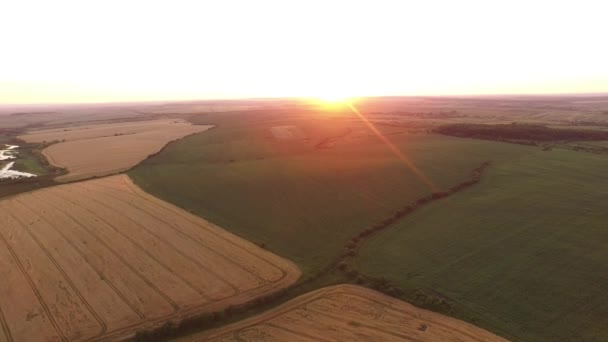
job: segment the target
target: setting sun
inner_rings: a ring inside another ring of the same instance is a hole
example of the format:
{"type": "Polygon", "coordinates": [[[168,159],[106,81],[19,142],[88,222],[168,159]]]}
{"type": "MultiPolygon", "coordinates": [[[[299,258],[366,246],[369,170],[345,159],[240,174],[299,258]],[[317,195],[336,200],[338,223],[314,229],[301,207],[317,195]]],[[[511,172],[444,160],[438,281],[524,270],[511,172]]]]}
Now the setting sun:
{"type": "Polygon", "coordinates": [[[324,102],[331,104],[338,103],[342,103],[352,99],[353,96],[350,96],[338,93],[329,93],[321,95],[315,97],[322,102],[324,102]]]}

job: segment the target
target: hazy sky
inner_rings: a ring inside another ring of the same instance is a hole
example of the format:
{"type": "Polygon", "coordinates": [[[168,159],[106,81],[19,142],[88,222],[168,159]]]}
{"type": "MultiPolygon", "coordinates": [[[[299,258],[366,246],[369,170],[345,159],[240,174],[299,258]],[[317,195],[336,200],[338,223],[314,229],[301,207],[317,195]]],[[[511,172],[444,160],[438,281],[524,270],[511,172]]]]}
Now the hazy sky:
{"type": "Polygon", "coordinates": [[[203,1],[57,0],[49,1],[7,0],[0,3],[0,103],[35,103],[290,96],[410,95],[428,94],[608,92],[608,1],[487,0],[475,1],[406,1],[341,1],[323,0],[233,1],[227,0],[203,1]]]}

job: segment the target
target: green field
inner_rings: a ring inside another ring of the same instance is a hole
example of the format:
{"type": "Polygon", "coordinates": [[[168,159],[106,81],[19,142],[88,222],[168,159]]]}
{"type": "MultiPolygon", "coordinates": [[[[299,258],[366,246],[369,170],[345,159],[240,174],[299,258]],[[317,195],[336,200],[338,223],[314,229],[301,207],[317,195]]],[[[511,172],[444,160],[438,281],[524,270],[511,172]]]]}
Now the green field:
{"type": "MultiPolygon", "coordinates": [[[[376,137],[359,122],[322,118],[237,116],[232,120],[226,120],[210,131],[172,143],[158,155],[148,160],[130,172],[135,181],[147,191],[193,212],[235,233],[296,262],[306,274],[329,264],[341,251],[346,241],[355,234],[392,214],[398,208],[430,193],[431,189],[422,181],[376,137]],[[282,125],[295,125],[304,131],[309,141],[283,141],[275,139],[270,133],[270,127],[282,125]],[[314,149],[313,145],[327,137],[343,135],[349,129],[357,133],[351,138],[341,139],[332,148],[314,149]]],[[[468,178],[470,171],[484,161],[496,158],[513,158],[533,150],[528,147],[431,135],[398,134],[403,128],[384,128],[390,139],[439,187],[445,189],[468,178]]]]}
{"type": "Polygon", "coordinates": [[[40,176],[49,174],[49,169],[44,165],[39,156],[36,156],[34,150],[41,150],[37,144],[28,144],[22,141],[18,140],[13,136],[5,135],[0,134],[0,147],[4,148],[6,144],[20,146],[17,150],[17,158],[9,161],[14,161],[15,163],[12,169],[24,172],[33,173],[40,176]]]}
{"type": "Polygon", "coordinates": [[[34,154],[32,149],[27,145],[21,145],[18,151],[18,158],[15,160],[14,169],[20,171],[36,174],[37,176],[41,176],[49,174],[49,169],[43,165],[39,157],[34,154]]]}
{"type": "Polygon", "coordinates": [[[537,341],[604,341],[608,333],[608,190],[608,159],[606,155],[560,150],[538,151],[492,165],[478,186],[422,208],[368,242],[360,253],[359,266],[364,273],[379,277],[383,276],[407,289],[430,289],[448,299],[459,316],[487,328],[518,340],[537,341]]]}

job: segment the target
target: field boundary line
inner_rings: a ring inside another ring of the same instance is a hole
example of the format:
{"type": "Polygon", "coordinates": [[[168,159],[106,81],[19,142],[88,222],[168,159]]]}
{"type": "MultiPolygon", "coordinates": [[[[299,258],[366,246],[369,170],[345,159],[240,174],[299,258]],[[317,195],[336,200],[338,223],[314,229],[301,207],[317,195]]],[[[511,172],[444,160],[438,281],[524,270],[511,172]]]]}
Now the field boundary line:
{"type": "Polygon", "coordinates": [[[203,342],[210,338],[220,338],[235,333],[235,331],[226,331],[222,332],[221,330],[232,325],[244,324],[245,325],[236,331],[238,331],[252,327],[261,323],[265,323],[279,316],[294,310],[322,296],[333,289],[330,288],[322,288],[301,295],[290,300],[293,301],[300,299],[304,301],[302,303],[298,303],[293,307],[280,307],[290,303],[288,301],[276,307],[263,312],[258,315],[252,316],[243,320],[228,324],[214,329],[215,330],[219,330],[217,335],[210,336],[203,339],[197,339],[196,342],[203,342]],[[264,316],[260,320],[256,319],[260,316],[264,316]],[[318,295],[312,295],[318,291],[318,295]],[[299,297],[311,297],[303,299],[299,297]],[[271,311],[276,310],[276,313],[271,311]]]}
{"type": "MultiPolygon", "coordinates": [[[[314,302],[325,298],[335,302],[336,296],[351,296],[380,305],[387,310],[395,312],[399,315],[405,315],[431,323],[448,331],[454,331],[479,342],[485,341],[482,337],[478,337],[446,324],[438,322],[431,318],[422,318],[411,312],[394,307],[391,303],[386,303],[382,299],[373,297],[388,297],[387,299],[396,300],[417,310],[424,311],[433,315],[441,315],[452,320],[463,322],[473,327],[483,330],[467,322],[426,309],[417,307],[412,304],[382,293],[376,290],[370,289],[365,287],[352,285],[337,285],[332,287],[316,290],[291,299],[291,301],[297,301],[300,297],[304,297],[308,296],[310,298],[302,298],[303,301],[293,306],[280,308],[289,304],[289,301],[276,308],[276,312],[270,312],[274,309],[264,312],[257,316],[253,316],[242,321],[238,321],[221,327],[215,328],[217,334],[212,333],[208,336],[203,336],[196,342],[202,342],[211,338],[218,339],[233,334],[261,325],[277,325],[271,321],[281,316],[297,310],[304,309],[327,316],[332,319],[337,320],[341,319],[335,316],[329,315],[314,309],[309,309],[308,306],[314,302]],[[365,290],[370,292],[371,296],[367,296],[339,287],[346,286],[350,288],[365,290]],[[230,327],[233,324],[237,330],[233,330],[221,331],[230,327]],[[245,322],[245,326],[239,328],[238,325],[245,322]],[[320,291],[316,295],[314,291],[320,291]],[[257,318],[263,316],[260,320],[257,318]]],[[[384,331],[367,325],[361,324],[374,330],[384,331]]],[[[407,338],[401,335],[395,335],[402,338],[407,338]]],[[[202,332],[204,334],[212,331],[202,332]]]]}
{"type": "MultiPolygon", "coordinates": [[[[158,318],[145,322],[156,326],[162,328],[161,323],[168,319],[180,319],[187,318],[191,314],[203,313],[202,310],[209,306],[231,299],[231,298],[226,298],[213,302],[208,302],[193,306],[176,313],[158,318]]],[[[127,332],[138,332],[130,330],[133,327],[142,327],[144,323],[141,324],[120,328],[110,332],[104,336],[94,339],[94,341],[104,341],[107,339],[116,339],[127,332]]],[[[266,295],[274,293],[270,290],[278,288],[280,284],[275,284],[278,285],[273,287],[262,293],[266,295]]],[[[219,312],[223,309],[220,307],[219,309],[206,312],[208,313],[214,313],[219,312]]],[[[236,304],[238,305],[250,303],[250,299],[246,301],[236,304]]],[[[255,289],[250,292],[253,292],[255,289]]]]}
{"type": "MultiPolygon", "coordinates": [[[[68,340],[63,331],[59,327],[55,319],[51,314],[50,309],[44,300],[39,290],[35,285],[29,274],[26,271],[22,263],[8,242],[1,230],[0,231],[0,238],[3,242],[14,259],[20,270],[23,274],[26,279],[34,292],[45,313],[49,319],[53,326],[59,334],[62,340],[67,342],[68,340]]],[[[0,207],[2,211],[6,211],[4,208],[0,207]]]]}
{"type": "Polygon", "coordinates": [[[76,224],[81,227],[90,235],[122,262],[129,269],[150,287],[156,292],[169,304],[174,308],[174,313],[180,310],[182,308],[176,303],[168,296],[154,285],[150,280],[145,277],[130,264],[118,253],[113,249],[105,242],[98,236],[92,232],[87,228],[78,220],[64,210],[56,206],[52,205],[54,207],[72,220],[76,224]]]}
{"type": "Polygon", "coordinates": [[[158,202],[156,203],[167,210],[179,215],[191,223],[196,227],[214,235],[239,249],[256,258],[260,259],[270,265],[278,269],[282,272],[282,277],[276,281],[278,282],[287,276],[287,271],[281,267],[270,261],[263,256],[255,253],[245,246],[234,241],[234,239],[238,239],[254,247],[259,248],[252,243],[206,220],[174,205],[170,204],[151,195],[145,192],[134,184],[128,176],[126,176],[121,180],[126,183],[128,187],[132,189],[134,196],[139,197],[148,202],[153,203],[158,202]],[[193,216],[197,219],[202,220],[213,228],[208,227],[194,220],[190,217],[193,216]],[[230,239],[215,231],[215,229],[220,230],[231,236],[230,239]]]}
{"type": "Polygon", "coordinates": [[[372,238],[423,207],[467,189],[479,183],[484,172],[491,164],[489,161],[485,161],[470,172],[470,177],[444,191],[433,192],[426,196],[414,200],[397,210],[394,214],[375,224],[374,224],[354,235],[346,242],[343,248],[343,252],[337,256],[335,260],[324,269],[319,272],[326,272],[336,266],[340,267],[343,262],[344,264],[343,272],[349,265],[352,266],[356,263],[362,246],[372,238]]]}
{"type": "MultiPolygon", "coordinates": [[[[237,286],[224,279],[215,272],[210,269],[191,257],[187,255],[180,250],[174,245],[151,231],[143,225],[126,215],[124,215],[129,221],[140,227],[149,234],[157,238],[160,242],[165,244],[169,246],[170,248],[183,257],[189,260],[193,263],[217,278],[226,284],[234,290],[235,294],[240,294],[241,290],[236,287],[237,286]]],[[[111,211],[116,212],[118,211],[110,207],[105,204],[94,198],[89,199],[96,203],[107,208],[111,211]]],[[[225,298],[233,297],[234,295],[232,295],[225,298]]],[[[211,300],[208,296],[206,299],[211,300]]]]}
{"type": "MultiPolygon", "coordinates": [[[[27,207],[29,210],[41,218],[46,222],[75,250],[81,257],[108,285],[123,301],[128,306],[141,318],[139,319],[145,319],[145,316],[135,307],[128,301],[122,292],[119,291],[108,277],[107,277],[95,266],[81,249],[72,241],[59,229],[54,225],[51,224],[51,223],[35,210],[27,207]]],[[[19,199],[15,198],[15,201],[19,202],[22,206],[26,207],[19,199]]],[[[67,217],[63,212],[62,215],[67,217]]],[[[79,224],[73,222],[77,225],[79,224]]]]}
{"type": "Polygon", "coordinates": [[[170,273],[180,280],[187,286],[196,292],[204,299],[208,299],[201,290],[196,287],[189,281],[182,276],[178,274],[162,262],[157,259],[154,255],[145,249],[126,234],[122,232],[117,228],[101,217],[99,216],[89,209],[83,206],[79,206],[71,200],[68,199],[64,196],[55,195],[63,200],[81,208],[89,213],[93,217],[97,218],[101,222],[102,222],[123,237],[129,241],[155,262],[170,273]]]}
{"type": "MultiPolygon", "coordinates": [[[[204,219],[176,206],[147,193],[139,188],[127,177],[121,180],[132,190],[133,190],[132,195],[142,199],[154,205],[155,204],[160,206],[169,211],[179,215],[196,227],[213,235],[220,239],[225,241],[239,249],[243,250],[248,254],[263,261],[279,270],[284,274],[278,281],[282,279],[286,276],[286,271],[282,268],[260,255],[255,253],[245,246],[241,245],[233,240],[232,238],[228,238],[217,232],[214,229],[220,230],[231,235],[231,237],[238,239],[251,244],[252,244],[252,247],[260,248],[249,241],[234,234],[204,219]],[[213,228],[208,227],[192,219],[191,215],[198,219],[202,220],[213,228]]],[[[116,191],[117,189],[109,187],[116,191]]],[[[99,183],[98,186],[102,186],[99,183]]]]}
{"type": "MultiPolygon", "coordinates": [[[[29,227],[25,225],[23,221],[15,216],[12,212],[7,211],[10,216],[16,221],[20,223],[25,229],[30,237],[31,237],[46,256],[53,264],[64,278],[70,287],[75,293],[77,297],[81,300],[85,307],[91,314],[101,327],[101,331],[95,336],[100,336],[104,334],[107,330],[107,324],[101,318],[93,309],[86,299],[78,289],[75,285],[72,280],[61,266],[50,253],[41,241],[34,235],[29,227]]],[[[45,222],[49,222],[45,220],[45,222]]]]}
{"type": "Polygon", "coordinates": [[[6,337],[7,337],[7,341],[10,342],[14,341],[11,334],[10,329],[7,323],[6,319],[4,315],[1,306],[0,309],[0,323],[2,326],[3,332],[6,337]]]}
{"type": "MultiPolygon", "coordinates": [[[[104,194],[116,200],[126,204],[140,211],[145,213],[154,218],[164,223],[173,230],[202,247],[210,251],[221,258],[225,260],[231,264],[244,271],[251,274],[261,282],[260,287],[272,282],[268,281],[270,280],[265,279],[258,274],[248,269],[242,267],[233,260],[224,255],[220,253],[216,250],[209,246],[204,244],[200,241],[179,229],[173,226],[173,224],[143,208],[135,206],[135,205],[129,202],[119,198],[111,195],[104,192],[104,194]]],[[[282,269],[275,265],[271,265],[281,272],[282,269]]]]}
{"type": "MultiPolygon", "coordinates": [[[[127,204],[133,207],[166,224],[173,230],[206,249],[210,251],[246,272],[251,274],[262,282],[262,286],[270,282],[254,272],[244,268],[226,256],[209,246],[202,243],[202,242],[174,226],[173,223],[169,222],[145,209],[136,206],[129,202],[108,194],[108,196],[127,204]]],[[[263,259],[262,260],[281,272],[284,270],[280,267],[263,259]]],[[[144,200],[146,199],[131,192],[130,196],[144,200]]],[[[98,184],[96,186],[117,191],[116,189],[98,184]]],[[[184,217],[186,216],[179,213],[176,213],[185,220],[192,223],[184,217]]],[[[152,206],[154,206],[154,202],[146,201],[152,206]]],[[[283,277],[282,277],[276,281],[280,281],[283,277]]],[[[195,227],[199,226],[193,224],[195,227]]]]}

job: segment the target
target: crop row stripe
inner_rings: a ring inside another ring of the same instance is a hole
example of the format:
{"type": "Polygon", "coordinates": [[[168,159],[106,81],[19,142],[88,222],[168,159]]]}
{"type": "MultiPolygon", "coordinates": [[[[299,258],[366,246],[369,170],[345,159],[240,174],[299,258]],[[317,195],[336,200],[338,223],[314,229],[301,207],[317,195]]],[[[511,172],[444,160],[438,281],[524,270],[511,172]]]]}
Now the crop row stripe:
{"type": "MultiPolygon", "coordinates": [[[[50,309],[44,300],[39,290],[35,285],[29,274],[26,271],[21,261],[18,257],[15,252],[10,245],[4,235],[0,229],[0,239],[5,245],[7,249],[11,254],[18,267],[28,282],[30,286],[35,294],[45,313],[49,320],[60,336],[63,342],[68,340],[64,332],[60,328],[51,313],[50,309]]],[[[1,209],[4,210],[4,208],[1,209]]]]}

